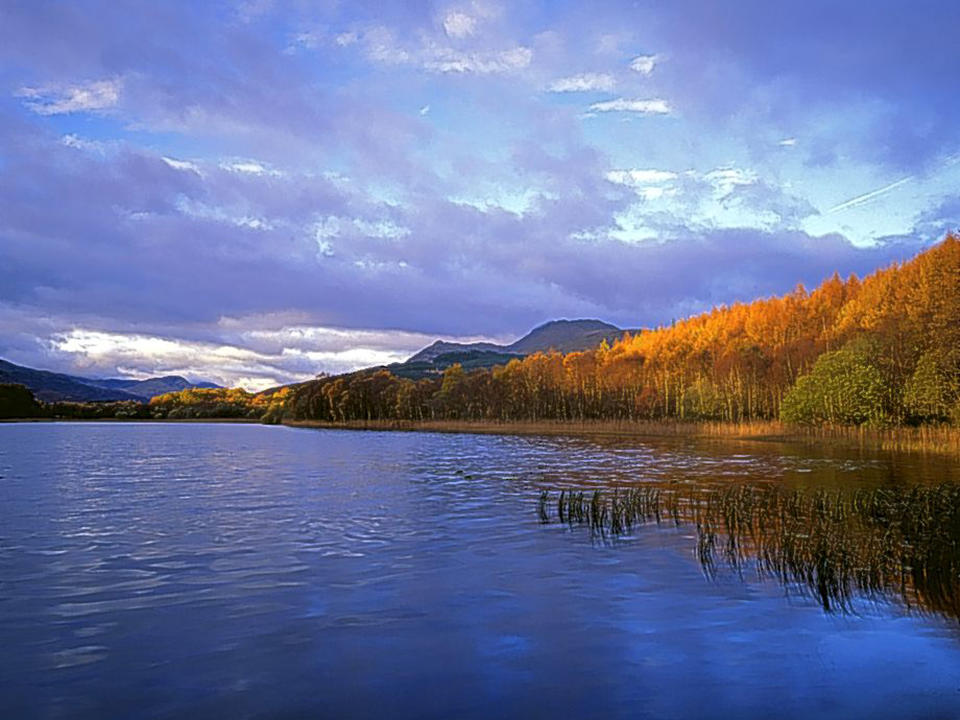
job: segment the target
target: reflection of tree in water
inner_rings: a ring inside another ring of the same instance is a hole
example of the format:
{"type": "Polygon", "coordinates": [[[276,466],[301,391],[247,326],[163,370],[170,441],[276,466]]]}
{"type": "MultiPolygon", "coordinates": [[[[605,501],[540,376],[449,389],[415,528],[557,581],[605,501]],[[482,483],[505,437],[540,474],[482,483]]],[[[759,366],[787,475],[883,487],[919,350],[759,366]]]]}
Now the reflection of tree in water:
{"type": "Polygon", "coordinates": [[[825,610],[851,611],[855,597],[899,601],[907,607],[960,619],[960,486],[947,484],[933,487],[891,488],[852,491],[792,491],[773,486],[645,486],[612,490],[541,492],[539,506],[540,521],[585,525],[602,538],[618,538],[639,525],[655,522],[697,526],[697,556],[706,573],[712,577],[721,566],[740,572],[751,566],[762,577],[773,577],[786,587],[799,589],[816,597],[825,610]]]}

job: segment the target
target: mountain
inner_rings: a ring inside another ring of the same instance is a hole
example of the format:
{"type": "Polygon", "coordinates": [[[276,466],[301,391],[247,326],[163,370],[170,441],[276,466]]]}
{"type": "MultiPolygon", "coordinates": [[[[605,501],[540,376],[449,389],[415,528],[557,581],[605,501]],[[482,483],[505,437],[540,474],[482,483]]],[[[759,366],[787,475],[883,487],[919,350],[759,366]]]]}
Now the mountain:
{"type": "Polygon", "coordinates": [[[632,332],[598,320],[582,319],[580,320],[557,320],[548,322],[536,328],[525,336],[505,348],[507,352],[524,355],[553,350],[565,353],[594,349],[606,340],[609,344],[619,339],[627,332],[632,332]]]}
{"type": "Polygon", "coordinates": [[[548,322],[535,328],[517,341],[508,345],[501,345],[487,342],[465,343],[438,341],[421,350],[404,362],[386,366],[394,375],[417,379],[437,374],[451,365],[458,363],[468,370],[506,364],[512,359],[521,359],[527,355],[554,350],[565,353],[594,349],[605,340],[611,344],[628,333],[635,333],[639,330],[625,330],[608,323],[591,319],[569,320],[562,319],[548,322]]]}
{"type": "Polygon", "coordinates": [[[408,359],[405,363],[431,362],[441,355],[460,352],[506,352],[506,347],[489,342],[466,343],[449,342],[437,340],[432,344],[416,353],[408,359]]]}
{"type": "Polygon", "coordinates": [[[189,389],[197,388],[214,389],[220,387],[214,383],[206,382],[191,383],[181,376],[164,376],[142,380],[122,379],[83,380],[88,384],[107,389],[118,390],[146,399],[159,395],[189,389]]]}
{"type": "Polygon", "coordinates": [[[121,379],[95,379],[58,373],[21,366],[0,359],[0,382],[21,384],[29,388],[38,399],[47,402],[70,401],[84,402],[133,401],[144,402],[157,395],[195,387],[216,388],[215,384],[206,382],[194,384],[179,376],[168,376],[143,380],[121,379]]]}
{"type": "Polygon", "coordinates": [[[80,377],[19,366],[0,359],[0,382],[21,384],[29,388],[38,399],[47,402],[54,402],[63,400],[100,402],[105,401],[130,400],[142,401],[143,398],[119,389],[110,389],[88,384],[80,377]]]}

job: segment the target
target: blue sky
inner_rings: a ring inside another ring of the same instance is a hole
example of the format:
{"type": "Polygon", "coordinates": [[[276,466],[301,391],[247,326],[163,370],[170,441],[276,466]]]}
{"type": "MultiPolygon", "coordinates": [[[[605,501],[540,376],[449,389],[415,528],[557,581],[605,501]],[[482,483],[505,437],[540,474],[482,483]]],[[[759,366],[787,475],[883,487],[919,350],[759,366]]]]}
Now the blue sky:
{"type": "Polygon", "coordinates": [[[552,317],[596,317],[627,326],[652,326],[717,305],[814,285],[834,271],[863,273],[911,255],[960,225],[959,46],[943,33],[960,25],[960,5],[954,2],[785,2],[681,0],[668,3],[326,2],[251,0],[242,3],[33,1],[0,5],[0,357],[34,366],[99,375],[176,373],[257,387],[401,359],[436,337],[510,340],[552,317]]]}

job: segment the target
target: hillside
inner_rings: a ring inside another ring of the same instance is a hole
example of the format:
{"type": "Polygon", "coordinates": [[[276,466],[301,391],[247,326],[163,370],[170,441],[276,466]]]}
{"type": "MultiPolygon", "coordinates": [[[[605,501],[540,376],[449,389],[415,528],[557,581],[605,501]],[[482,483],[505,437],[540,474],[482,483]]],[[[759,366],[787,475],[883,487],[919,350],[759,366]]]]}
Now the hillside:
{"type": "Polygon", "coordinates": [[[208,382],[191,383],[181,376],[171,375],[140,380],[122,379],[82,380],[87,384],[109,389],[122,391],[147,400],[156,396],[188,389],[217,389],[218,385],[208,382]]]}
{"type": "Polygon", "coordinates": [[[960,239],[952,235],[908,261],[878,271],[865,278],[832,276],[811,292],[801,286],[787,295],[718,307],[669,326],[634,334],[624,332],[610,344],[607,328],[592,323],[549,323],[497,353],[467,348],[468,358],[441,352],[433,357],[433,375],[403,375],[404,364],[380,371],[368,371],[304,383],[295,389],[284,410],[289,419],[331,421],[366,420],[619,420],[662,419],[738,421],[781,418],[790,422],[889,425],[960,421],[960,239]],[[607,344],[570,352],[566,338],[609,339],[607,344]],[[482,366],[485,352],[499,367],[471,370],[461,358],[482,366]],[[526,352],[503,365],[504,354],[518,349],[526,352]],[[438,359],[457,360],[438,373],[438,359]]]}
{"type": "Polygon", "coordinates": [[[152,397],[170,392],[199,387],[210,388],[218,387],[211,383],[192,384],[182,377],[170,376],[142,380],[120,379],[94,379],[20,366],[0,359],[0,383],[10,383],[22,385],[31,390],[38,400],[45,402],[59,402],[63,401],[78,402],[147,401],[152,397]]]}

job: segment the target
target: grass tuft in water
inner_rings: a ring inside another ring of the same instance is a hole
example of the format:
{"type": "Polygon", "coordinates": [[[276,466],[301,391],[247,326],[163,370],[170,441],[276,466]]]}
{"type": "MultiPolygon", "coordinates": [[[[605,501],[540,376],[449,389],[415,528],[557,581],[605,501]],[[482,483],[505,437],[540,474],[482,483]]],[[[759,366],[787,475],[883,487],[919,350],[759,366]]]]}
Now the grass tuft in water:
{"type": "MultiPolygon", "coordinates": [[[[616,540],[645,524],[693,525],[696,529],[696,556],[707,577],[714,577],[725,567],[739,574],[751,566],[759,578],[773,578],[787,588],[815,597],[826,611],[852,611],[856,598],[903,603],[905,607],[960,619],[960,486],[951,484],[929,487],[863,489],[852,492],[836,490],[790,491],[772,485],[660,486],[652,484],[604,491],[596,488],[588,497],[583,491],[564,489],[557,495],[556,518],[569,526],[586,525],[594,536],[616,540]]],[[[550,523],[551,492],[541,491],[538,507],[541,522],[550,523]]]]}

